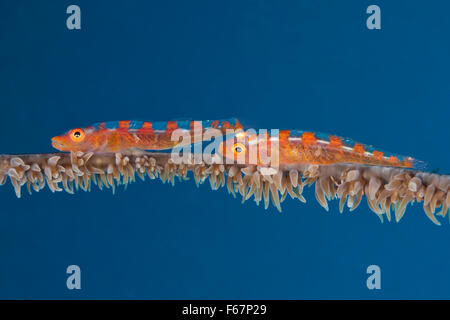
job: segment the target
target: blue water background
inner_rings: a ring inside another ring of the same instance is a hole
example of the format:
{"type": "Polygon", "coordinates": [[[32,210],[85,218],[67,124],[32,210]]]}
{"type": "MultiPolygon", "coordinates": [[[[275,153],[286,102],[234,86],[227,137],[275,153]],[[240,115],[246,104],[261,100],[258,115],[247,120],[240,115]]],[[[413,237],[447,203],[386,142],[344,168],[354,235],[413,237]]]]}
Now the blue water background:
{"type": "MultiPolygon", "coordinates": [[[[449,3],[444,1],[237,1],[0,1],[0,154],[53,152],[49,138],[70,128],[106,121],[134,119],[154,121],[178,118],[218,119],[236,116],[255,128],[300,129],[334,133],[429,162],[432,167],[450,173],[449,123],[450,115],[450,26],[448,22],[449,3]],[[81,6],[82,30],[71,31],[66,28],[66,7],[72,3],[81,6]],[[367,30],[365,9],[373,3],[381,6],[382,30],[367,30]]],[[[192,180],[172,187],[157,181],[135,183],[113,195],[108,191],[51,194],[49,190],[17,199],[10,184],[0,187],[0,298],[26,299],[47,298],[78,299],[104,298],[147,299],[339,299],[450,298],[450,225],[446,217],[439,228],[426,217],[420,204],[409,207],[401,223],[381,223],[364,202],[355,212],[339,214],[337,200],[330,203],[329,213],[319,206],[311,189],[305,190],[306,204],[291,200],[283,202],[283,213],[257,206],[252,200],[242,204],[223,189],[213,192],[206,183],[197,189],[192,180]],[[66,268],[73,263],[82,269],[82,290],[66,289],[66,268]],[[382,268],[381,290],[366,289],[366,268],[374,263],[382,268]]]]}

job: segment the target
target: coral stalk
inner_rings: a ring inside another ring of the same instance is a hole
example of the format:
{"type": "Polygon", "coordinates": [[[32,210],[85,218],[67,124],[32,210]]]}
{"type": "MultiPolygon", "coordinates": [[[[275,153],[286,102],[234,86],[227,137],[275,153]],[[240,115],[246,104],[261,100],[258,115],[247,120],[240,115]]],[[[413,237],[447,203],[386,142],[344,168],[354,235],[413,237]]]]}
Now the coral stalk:
{"type": "Polygon", "coordinates": [[[364,196],[371,210],[383,221],[384,215],[390,221],[394,217],[397,222],[402,218],[409,203],[422,202],[425,214],[436,224],[441,225],[436,216],[445,217],[450,206],[450,176],[399,168],[350,164],[318,165],[282,165],[277,169],[269,167],[250,166],[231,164],[198,164],[188,160],[180,164],[175,164],[170,157],[170,153],[154,153],[150,152],[130,153],[90,153],[74,152],[68,153],[9,155],[0,155],[0,185],[4,185],[8,178],[14,187],[17,197],[21,197],[21,187],[25,185],[30,195],[33,191],[39,191],[47,186],[52,192],[61,191],[72,193],[78,189],[89,191],[93,186],[111,188],[114,192],[117,185],[126,185],[136,180],[136,176],[144,180],[146,176],[175,184],[175,177],[185,181],[191,171],[197,185],[209,180],[212,190],[225,186],[232,195],[240,194],[243,202],[251,198],[258,204],[263,201],[266,209],[270,202],[281,212],[281,204],[287,196],[305,202],[302,194],[304,186],[315,186],[315,197],[322,207],[328,210],[328,200],[339,199],[339,211],[343,211],[345,204],[351,211],[357,208],[364,196]],[[435,214],[438,208],[442,209],[435,214]]]}

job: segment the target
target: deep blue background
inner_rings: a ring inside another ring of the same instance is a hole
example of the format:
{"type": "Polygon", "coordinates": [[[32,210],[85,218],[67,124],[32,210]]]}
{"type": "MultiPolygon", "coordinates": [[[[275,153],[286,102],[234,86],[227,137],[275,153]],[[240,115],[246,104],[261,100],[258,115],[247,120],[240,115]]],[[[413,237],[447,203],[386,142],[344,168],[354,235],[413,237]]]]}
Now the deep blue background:
{"type": "MultiPolygon", "coordinates": [[[[449,2],[442,1],[208,1],[5,1],[0,1],[0,153],[51,152],[50,137],[72,128],[109,120],[143,119],[151,121],[178,118],[217,119],[236,116],[258,128],[303,129],[335,133],[394,152],[420,158],[445,171],[450,172],[449,130],[450,80],[449,2]],[[68,31],[65,25],[66,9],[69,4],[81,5],[82,31],[68,31]],[[371,4],[379,4],[382,12],[382,30],[367,30],[365,9],[371,4]]],[[[311,189],[306,190],[307,205],[290,199],[283,203],[283,214],[256,206],[252,200],[243,205],[224,190],[211,191],[206,184],[197,189],[192,181],[172,186],[154,181],[134,184],[112,196],[109,191],[72,194],[44,192],[17,199],[9,183],[0,189],[0,298],[114,298],[189,299],[408,298],[450,298],[450,226],[446,217],[439,228],[425,216],[419,204],[409,208],[401,223],[381,223],[364,202],[354,213],[339,214],[336,200],[327,214],[316,202],[311,189]],[[72,263],[82,268],[82,291],[67,291],[65,268],[72,263]],[[366,268],[375,263],[382,269],[382,291],[369,291],[366,287],[366,268]]]]}

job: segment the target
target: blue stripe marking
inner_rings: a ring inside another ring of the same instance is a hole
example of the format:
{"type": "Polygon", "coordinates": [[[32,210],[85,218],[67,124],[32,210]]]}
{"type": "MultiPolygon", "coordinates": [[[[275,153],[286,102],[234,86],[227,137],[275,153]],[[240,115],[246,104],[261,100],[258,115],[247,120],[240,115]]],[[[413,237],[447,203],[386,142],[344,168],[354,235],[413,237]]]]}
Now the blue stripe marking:
{"type": "Polygon", "coordinates": [[[181,121],[177,121],[177,124],[178,128],[189,130],[190,128],[190,121],[188,120],[179,120],[181,121]]]}
{"type": "Polygon", "coordinates": [[[304,132],[305,131],[297,130],[290,130],[290,136],[293,137],[301,137],[304,132]]]}
{"type": "Polygon", "coordinates": [[[211,127],[211,125],[213,121],[211,120],[204,120],[203,122],[202,120],[202,125],[204,129],[212,128],[211,127]]]}
{"type": "Polygon", "coordinates": [[[130,129],[138,129],[142,128],[144,122],[142,121],[138,121],[132,120],[134,121],[130,121],[129,128],[130,129]]]}
{"type": "Polygon", "coordinates": [[[100,128],[100,124],[102,123],[96,123],[92,125],[94,126],[92,127],[96,127],[94,128],[98,129],[100,128]]]}
{"type": "Polygon", "coordinates": [[[217,122],[218,123],[217,128],[223,128],[224,121],[230,123],[231,126],[236,126],[236,118],[229,118],[231,119],[213,120],[206,120],[202,121],[202,124],[204,128],[211,128],[213,122],[217,122]]]}
{"type": "Polygon", "coordinates": [[[320,140],[329,141],[329,134],[324,133],[320,132],[316,133],[315,132],[315,137],[320,140]]]}
{"type": "Polygon", "coordinates": [[[166,130],[167,122],[161,121],[159,122],[152,122],[152,126],[153,130],[165,131],[166,130]]]}
{"type": "Polygon", "coordinates": [[[118,121],[114,121],[110,122],[106,122],[105,124],[105,128],[108,129],[117,129],[118,127],[118,121]]]}

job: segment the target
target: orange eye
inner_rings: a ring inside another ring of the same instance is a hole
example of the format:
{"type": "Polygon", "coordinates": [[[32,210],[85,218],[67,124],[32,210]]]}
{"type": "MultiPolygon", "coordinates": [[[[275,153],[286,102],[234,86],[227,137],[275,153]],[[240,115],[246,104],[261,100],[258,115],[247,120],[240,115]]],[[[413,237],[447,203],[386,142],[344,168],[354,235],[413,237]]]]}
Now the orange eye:
{"type": "Polygon", "coordinates": [[[73,129],[70,133],[70,137],[72,141],[76,142],[80,142],[84,140],[85,136],[85,134],[83,130],[79,128],[75,129],[73,129]]]}
{"type": "Polygon", "coordinates": [[[244,145],[241,143],[235,143],[233,147],[233,151],[235,155],[237,155],[245,153],[246,149],[244,145]]]}

